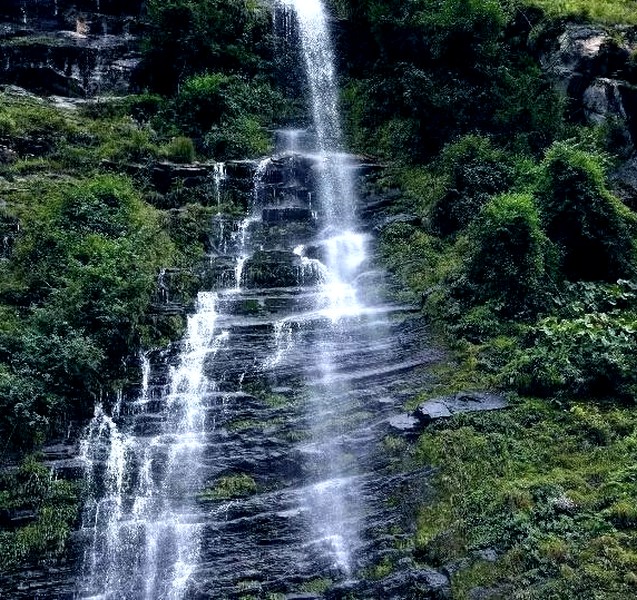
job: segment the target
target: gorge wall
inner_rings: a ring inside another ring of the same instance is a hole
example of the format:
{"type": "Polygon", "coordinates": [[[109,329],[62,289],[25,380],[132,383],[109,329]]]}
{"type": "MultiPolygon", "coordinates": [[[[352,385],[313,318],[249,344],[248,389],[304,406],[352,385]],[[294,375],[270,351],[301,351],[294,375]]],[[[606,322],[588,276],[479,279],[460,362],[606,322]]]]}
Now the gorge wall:
{"type": "Polygon", "coordinates": [[[12,0],[0,6],[0,76],[3,82],[19,86],[43,95],[55,95],[75,97],[125,93],[129,90],[133,74],[140,61],[139,36],[143,27],[141,19],[143,2],[137,0],[129,2],[102,0],[80,2],[63,0],[33,1],[12,0]]]}

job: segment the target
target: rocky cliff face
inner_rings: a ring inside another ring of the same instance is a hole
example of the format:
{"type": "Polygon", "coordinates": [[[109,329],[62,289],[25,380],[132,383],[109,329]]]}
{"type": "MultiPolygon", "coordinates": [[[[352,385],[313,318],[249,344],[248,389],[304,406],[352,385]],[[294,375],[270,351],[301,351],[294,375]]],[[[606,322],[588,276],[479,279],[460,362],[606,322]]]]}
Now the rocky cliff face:
{"type": "Polygon", "coordinates": [[[119,0],[6,0],[0,8],[0,83],[14,84],[43,95],[84,96],[126,93],[130,88],[131,78],[140,61],[138,37],[143,6],[142,0],[123,1],[119,0]]]}
{"type": "Polygon", "coordinates": [[[613,178],[616,190],[624,202],[633,207],[637,207],[637,159],[635,155],[637,147],[637,28],[622,28],[606,29],[600,26],[570,24],[555,41],[552,49],[544,55],[541,63],[567,101],[567,111],[574,122],[597,124],[607,124],[614,129],[614,141],[617,145],[616,150],[626,158],[626,163],[616,171],[613,178]]]}

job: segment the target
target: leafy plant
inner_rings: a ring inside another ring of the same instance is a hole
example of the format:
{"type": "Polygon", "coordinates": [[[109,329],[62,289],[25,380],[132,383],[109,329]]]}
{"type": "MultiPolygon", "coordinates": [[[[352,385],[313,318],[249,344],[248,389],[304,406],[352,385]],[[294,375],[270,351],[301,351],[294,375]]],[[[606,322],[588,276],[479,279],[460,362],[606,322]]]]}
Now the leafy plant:
{"type": "Polygon", "coordinates": [[[514,172],[510,155],[493,147],[491,141],[487,138],[475,135],[468,135],[456,142],[447,146],[440,156],[441,170],[447,177],[447,191],[433,207],[432,220],[434,228],[443,235],[448,235],[464,228],[473,220],[491,197],[508,190],[514,182],[514,172]]]}
{"type": "Polygon", "coordinates": [[[637,217],[607,191],[603,168],[599,158],[566,143],[557,143],[548,152],[542,164],[537,197],[547,234],[560,250],[562,271],[568,280],[591,280],[614,281],[621,277],[628,278],[636,272],[637,262],[634,235],[637,228],[637,217]]]}
{"type": "Polygon", "coordinates": [[[471,294],[470,303],[491,301],[501,314],[508,315],[520,315],[537,308],[542,302],[542,296],[550,277],[549,244],[541,229],[539,215],[530,195],[509,194],[496,197],[483,208],[469,234],[470,253],[466,266],[466,276],[471,294]]]}

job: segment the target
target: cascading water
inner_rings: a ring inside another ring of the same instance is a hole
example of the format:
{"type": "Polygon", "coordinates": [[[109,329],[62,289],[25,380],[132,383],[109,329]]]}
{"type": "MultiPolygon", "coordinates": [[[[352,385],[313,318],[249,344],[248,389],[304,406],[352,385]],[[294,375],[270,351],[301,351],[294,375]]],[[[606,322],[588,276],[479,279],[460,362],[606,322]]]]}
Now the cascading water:
{"type": "Polygon", "coordinates": [[[355,508],[346,496],[356,496],[355,478],[351,476],[351,468],[344,468],[341,449],[330,432],[326,437],[323,427],[326,421],[342,418],[334,398],[347,395],[346,386],[339,390],[333,377],[338,356],[339,339],[343,332],[340,322],[342,318],[359,316],[361,310],[352,281],[366,258],[363,236],[354,232],[356,198],[351,166],[343,151],[334,56],[329,35],[325,10],[320,0],[285,0],[284,6],[292,9],[296,17],[309,89],[319,166],[319,201],[324,217],[324,238],[321,242],[326,268],[321,284],[320,313],[329,318],[329,323],[320,329],[314,341],[318,351],[318,382],[312,388],[311,424],[312,440],[310,447],[317,474],[322,480],[308,488],[308,499],[312,514],[312,544],[318,545],[332,557],[333,566],[349,577],[352,570],[352,551],[358,545],[355,508]]]}
{"type": "Polygon", "coordinates": [[[111,599],[176,599],[182,597],[186,584],[198,558],[199,528],[191,513],[194,496],[201,486],[199,465],[206,434],[205,394],[214,389],[214,383],[205,378],[203,366],[225,343],[228,334],[216,330],[216,294],[200,293],[196,312],[188,321],[188,329],[178,365],[171,369],[167,391],[151,406],[148,387],[150,364],[143,360],[143,388],[139,402],[132,404],[131,410],[139,412],[137,420],[155,421],[157,432],[149,435],[149,430],[138,431],[119,428],[123,406],[118,401],[110,416],[100,404],[81,446],[89,486],[97,486],[93,501],[88,503],[84,520],[85,531],[92,537],[85,560],[86,578],[82,586],[83,597],[111,599]]]}
{"type": "Polygon", "coordinates": [[[300,592],[317,581],[352,584],[378,553],[386,551],[370,531],[388,520],[375,460],[387,412],[393,411],[405,383],[399,374],[409,372],[409,381],[418,381],[417,369],[432,359],[415,345],[423,331],[402,325],[400,307],[367,300],[377,279],[370,268],[369,239],[358,227],[355,162],[343,152],[334,65],[325,12],[320,0],[277,0],[287,35],[296,35],[307,77],[313,128],[277,131],[278,154],[257,162],[232,161],[215,169],[214,201],[220,208],[227,198],[246,207],[242,220],[218,214],[211,224],[209,265],[215,290],[202,293],[177,356],[148,354],[142,358],[142,393],[110,410],[99,405],[84,440],[83,451],[92,497],[85,511],[86,552],[80,598],[149,599],[267,597],[273,593],[300,592]],[[161,365],[172,360],[175,366],[162,376],[161,365]]]}

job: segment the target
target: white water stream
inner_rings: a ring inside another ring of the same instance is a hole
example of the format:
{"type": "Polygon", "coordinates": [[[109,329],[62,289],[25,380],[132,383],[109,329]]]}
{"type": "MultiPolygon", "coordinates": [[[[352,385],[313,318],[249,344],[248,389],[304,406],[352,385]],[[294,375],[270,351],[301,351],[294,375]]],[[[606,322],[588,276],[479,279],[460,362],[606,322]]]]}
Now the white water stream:
{"type": "Polygon", "coordinates": [[[146,360],[142,362],[143,379],[140,400],[134,407],[158,421],[158,432],[152,436],[120,431],[117,422],[122,406],[115,405],[110,414],[99,404],[82,444],[81,453],[89,486],[93,487],[93,498],[86,508],[84,527],[92,536],[85,560],[85,579],[82,584],[83,597],[118,600],[181,599],[188,580],[197,563],[199,546],[199,526],[189,518],[192,503],[201,486],[199,466],[206,433],[204,396],[215,385],[204,376],[204,360],[210,360],[227,341],[228,333],[217,329],[216,293],[199,293],[196,312],[188,320],[188,327],[178,365],[170,370],[168,387],[158,414],[149,411],[148,385],[150,366],[146,360]]]}
{"type": "MultiPolygon", "coordinates": [[[[233,284],[223,291],[200,293],[195,313],[190,317],[176,366],[170,371],[165,391],[155,395],[151,390],[153,375],[147,356],[142,361],[142,389],[139,399],[132,404],[136,421],[152,425],[140,432],[120,429],[120,410],[98,406],[81,448],[92,498],[86,509],[83,528],[90,540],[87,546],[80,597],[104,600],[175,600],[188,596],[194,574],[201,566],[202,544],[206,543],[202,517],[195,500],[206,482],[201,470],[215,425],[205,400],[221,383],[207,376],[218,352],[233,347],[233,334],[225,326],[227,316],[218,306],[245,300],[248,264],[259,249],[253,238],[264,222],[263,180],[273,161],[268,157],[255,166],[251,205],[232,237],[234,265],[233,284]]],[[[349,350],[348,324],[373,316],[376,311],[359,300],[355,281],[367,259],[367,238],[358,231],[355,212],[357,202],[351,160],[343,152],[334,61],[323,4],[318,0],[280,0],[287,23],[297,23],[287,31],[298,31],[307,78],[316,144],[311,154],[298,155],[313,164],[316,175],[316,199],[307,191],[307,205],[315,203],[321,230],[312,245],[319,258],[307,254],[304,243],[289,249],[300,266],[299,289],[306,278],[315,282],[310,309],[286,315],[272,323],[270,354],[252,362],[252,370],[267,373],[279,368],[294,351],[298,339],[313,348],[313,358],[299,369],[308,382],[309,398],[305,416],[310,438],[299,448],[314,475],[301,489],[299,514],[307,515],[306,528],[298,542],[310,558],[326,565],[342,579],[355,574],[355,551],[360,547],[359,528],[363,512],[358,477],[334,431],[326,431],[326,423],[338,423],[349,409],[346,402],[351,390],[339,362],[349,350]]],[[[293,130],[281,133],[287,142],[286,156],[296,155],[306,132],[293,130]]],[[[221,205],[221,187],[227,176],[225,165],[215,171],[216,204],[221,205]]],[[[243,371],[237,382],[241,393],[245,376],[254,374],[243,371]]],[[[234,350],[247,353],[250,348],[242,347],[234,350]]]]}

